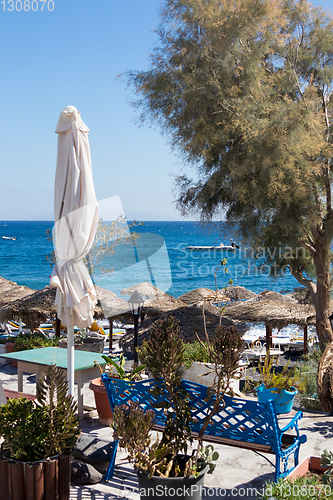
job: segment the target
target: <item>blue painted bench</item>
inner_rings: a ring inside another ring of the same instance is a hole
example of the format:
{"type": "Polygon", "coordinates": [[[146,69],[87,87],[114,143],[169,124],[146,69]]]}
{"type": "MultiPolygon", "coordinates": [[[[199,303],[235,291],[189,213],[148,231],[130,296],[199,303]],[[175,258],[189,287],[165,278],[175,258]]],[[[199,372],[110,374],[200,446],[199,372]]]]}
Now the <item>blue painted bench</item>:
{"type": "MultiPolygon", "coordinates": [[[[260,454],[267,453],[275,455],[275,481],[285,476],[297,465],[300,445],[306,442],[307,436],[299,434],[298,422],[302,417],[302,412],[298,411],[288,424],[280,428],[276,412],[272,400],[262,403],[255,401],[224,396],[224,406],[220,406],[220,412],[214,416],[204,435],[204,441],[252,450],[260,454]],[[288,459],[292,457],[294,464],[290,465],[288,459]],[[291,434],[286,432],[291,430],[295,431],[291,434]]],[[[135,382],[126,382],[122,380],[111,378],[104,373],[102,377],[112,410],[117,406],[136,400],[145,409],[154,411],[156,416],[154,428],[162,431],[166,421],[166,413],[164,409],[158,407],[158,403],[166,399],[168,395],[157,396],[150,393],[150,389],[155,386],[155,380],[143,380],[135,382]]],[[[201,423],[205,417],[206,411],[213,403],[213,396],[209,402],[203,401],[207,396],[207,386],[183,380],[182,385],[189,393],[191,400],[191,412],[193,419],[191,428],[194,439],[201,428],[201,423]]],[[[114,441],[111,459],[105,479],[108,480],[113,477],[118,442],[114,441]]]]}

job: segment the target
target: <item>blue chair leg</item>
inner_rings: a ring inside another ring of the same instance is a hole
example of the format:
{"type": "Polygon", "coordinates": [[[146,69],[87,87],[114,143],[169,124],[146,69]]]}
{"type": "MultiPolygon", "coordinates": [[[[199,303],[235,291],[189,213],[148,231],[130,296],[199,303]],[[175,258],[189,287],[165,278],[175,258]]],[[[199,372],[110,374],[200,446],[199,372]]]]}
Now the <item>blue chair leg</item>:
{"type": "Polygon", "coordinates": [[[106,481],[110,480],[113,476],[114,472],[116,457],[118,445],[119,440],[115,440],[117,441],[114,441],[112,446],[110,462],[106,473],[105,478],[106,481]]]}

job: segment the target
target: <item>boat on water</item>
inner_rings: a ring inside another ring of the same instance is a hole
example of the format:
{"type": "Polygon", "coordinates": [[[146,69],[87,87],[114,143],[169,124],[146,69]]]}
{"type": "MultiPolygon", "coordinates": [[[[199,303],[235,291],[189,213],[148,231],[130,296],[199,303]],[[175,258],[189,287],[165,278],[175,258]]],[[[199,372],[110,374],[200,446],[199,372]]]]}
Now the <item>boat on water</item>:
{"type": "Polygon", "coordinates": [[[221,244],[217,246],[187,246],[186,248],[187,250],[200,251],[218,250],[222,251],[227,250],[235,250],[239,248],[239,246],[234,243],[233,243],[230,245],[224,245],[223,243],[219,243],[221,244]]]}
{"type": "Polygon", "coordinates": [[[11,240],[15,241],[16,239],[15,235],[14,237],[12,237],[2,236],[2,239],[5,240],[11,240]]]}

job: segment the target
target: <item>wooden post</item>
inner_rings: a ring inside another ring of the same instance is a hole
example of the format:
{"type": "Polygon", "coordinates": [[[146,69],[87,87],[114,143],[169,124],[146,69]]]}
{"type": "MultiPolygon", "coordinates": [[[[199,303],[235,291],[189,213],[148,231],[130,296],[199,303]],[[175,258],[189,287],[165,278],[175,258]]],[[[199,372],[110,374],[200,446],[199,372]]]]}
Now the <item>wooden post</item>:
{"type": "Polygon", "coordinates": [[[113,318],[109,318],[109,354],[110,356],[112,355],[113,341],[112,343],[113,329],[113,318]]]}
{"type": "Polygon", "coordinates": [[[272,347],[272,327],[268,324],[266,324],[266,352],[269,357],[270,348],[272,347]]]}
{"type": "Polygon", "coordinates": [[[308,329],[306,325],[304,328],[303,342],[304,340],[304,355],[308,354],[308,329]]]}
{"type": "Polygon", "coordinates": [[[57,317],[56,316],[55,330],[55,334],[56,338],[60,338],[61,334],[60,326],[61,328],[61,322],[59,318],[57,317]]]}

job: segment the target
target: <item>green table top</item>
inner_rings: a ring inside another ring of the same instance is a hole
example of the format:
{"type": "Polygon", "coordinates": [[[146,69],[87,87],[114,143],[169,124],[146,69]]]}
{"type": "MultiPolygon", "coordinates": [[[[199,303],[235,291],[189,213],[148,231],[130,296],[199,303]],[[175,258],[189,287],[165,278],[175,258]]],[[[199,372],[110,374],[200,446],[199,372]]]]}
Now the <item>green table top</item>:
{"type": "MultiPolygon", "coordinates": [[[[47,347],[45,348],[40,348],[22,351],[3,354],[0,357],[3,357],[15,360],[33,363],[46,366],[47,365],[54,364],[61,368],[67,369],[67,349],[54,347],[47,347]]],[[[74,371],[81,370],[90,368],[96,365],[95,361],[103,367],[106,363],[102,357],[102,354],[98,353],[75,350],[74,357],[74,371]]]]}

